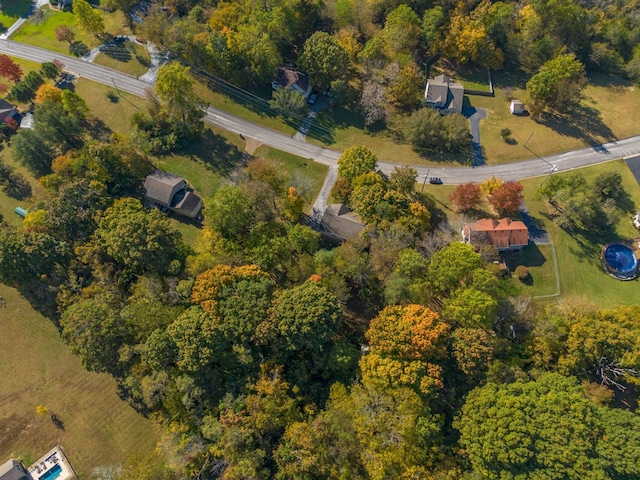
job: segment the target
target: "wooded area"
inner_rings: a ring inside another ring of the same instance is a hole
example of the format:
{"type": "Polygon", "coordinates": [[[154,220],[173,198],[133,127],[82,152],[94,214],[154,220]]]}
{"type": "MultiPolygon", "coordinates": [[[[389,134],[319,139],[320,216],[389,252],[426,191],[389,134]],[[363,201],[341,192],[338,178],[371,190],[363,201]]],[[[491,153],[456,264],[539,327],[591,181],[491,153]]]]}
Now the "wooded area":
{"type": "MultiPolygon", "coordinates": [[[[289,178],[268,159],[252,158],[205,202],[204,221],[196,242],[189,246],[161,211],[144,207],[140,187],[154,167],[149,156],[178,150],[203,138],[203,102],[194,92],[189,68],[172,61],[161,68],[145,109],[135,115],[131,135],[112,134],[100,124],[79,95],[49,85],[46,79],[59,76],[50,64],[22,79],[15,67],[0,57],[0,67],[26,101],[34,100],[34,130],[5,128],[14,158],[36,177],[47,196],[30,210],[20,228],[3,222],[0,229],[0,281],[16,288],[55,323],[67,345],[87,369],[112,375],[132,408],[156,420],[172,439],[163,458],[130,458],[110,479],[435,479],[640,478],[640,420],[636,413],[640,380],[640,305],[600,309],[577,298],[546,306],[521,296],[500,275],[496,248],[459,243],[460,229],[449,224],[434,197],[415,189],[416,170],[401,166],[387,176],[377,171],[377,158],[365,145],[351,147],[341,155],[333,198],[354,210],[367,226],[360,235],[337,246],[327,243],[302,213],[314,200],[304,181],[289,178]]],[[[443,142],[419,148],[458,149],[461,117],[447,120],[419,108],[425,81],[422,67],[426,58],[439,52],[450,61],[526,71],[536,116],[568,107],[585,84],[585,68],[638,78],[640,31],[636,2],[589,4],[550,0],[516,2],[415,2],[410,5],[384,1],[199,2],[182,0],[163,2],[174,17],[169,24],[160,4],[153,6],[137,32],[164,45],[183,58],[241,86],[269,83],[277,66],[292,61],[308,72],[317,88],[331,87],[338,101],[357,106],[367,119],[418,128],[436,121],[443,142]]],[[[589,184],[582,176],[549,177],[539,192],[566,231],[605,230],[633,206],[615,174],[602,174],[589,184]]],[[[484,194],[498,213],[513,214],[522,201],[522,184],[491,178],[480,185],[464,184],[451,197],[461,211],[475,209],[484,194]]],[[[5,164],[0,171],[5,191],[28,190],[28,182],[5,164]]],[[[102,36],[100,23],[89,14],[87,27],[102,36]]],[[[131,1],[111,0],[107,5],[129,11],[131,1]]]]}

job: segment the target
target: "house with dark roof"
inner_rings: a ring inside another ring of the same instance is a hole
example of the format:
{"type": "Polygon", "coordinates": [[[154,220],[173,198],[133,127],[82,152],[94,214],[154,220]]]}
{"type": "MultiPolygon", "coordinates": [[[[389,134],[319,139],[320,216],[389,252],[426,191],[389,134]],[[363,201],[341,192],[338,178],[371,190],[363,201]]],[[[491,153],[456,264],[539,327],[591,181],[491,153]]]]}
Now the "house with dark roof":
{"type": "Polygon", "coordinates": [[[0,480],[28,480],[27,474],[24,467],[21,462],[14,459],[10,459],[10,460],[0,466],[0,480]]]}
{"type": "Polygon", "coordinates": [[[157,170],[146,177],[143,188],[143,194],[149,203],[154,206],[168,209],[185,216],[192,218],[199,218],[203,207],[202,199],[192,191],[187,188],[186,182],[183,178],[164,171],[157,170]]]}
{"type": "Polygon", "coordinates": [[[271,83],[273,90],[278,90],[282,88],[290,88],[302,94],[307,100],[313,91],[310,83],[309,76],[292,68],[286,67],[279,67],[275,77],[274,78],[271,83]]]}
{"type": "Polygon", "coordinates": [[[503,218],[499,220],[485,218],[469,224],[465,224],[462,230],[462,234],[463,242],[474,244],[490,244],[502,251],[519,249],[528,244],[528,227],[521,221],[513,221],[507,218],[503,218]]]}
{"type": "Polygon", "coordinates": [[[326,208],[320,220],[321,234],[326,240],[336,243],[341,243],[348,239],[357,237],[366,225],[360,220],[358,216],[342,204],[329,204],[326,208]]]}
{"type": "Polygon", "coordinates": [[[452,82],[448,75],[443,74],[427,80],[425,92],[426,106],[437,109],[443,114],[454,113],[462,113],[464,93],[464,88],[461,84],[452,82]]]}
{"type": "Polygon", "coordinates": [[[13,118],[19,123],[17,116],[19,115],[16,106],[10,103],[5,100],[0,98],[0,123],[6,122],[9,118],[13,118]]]}

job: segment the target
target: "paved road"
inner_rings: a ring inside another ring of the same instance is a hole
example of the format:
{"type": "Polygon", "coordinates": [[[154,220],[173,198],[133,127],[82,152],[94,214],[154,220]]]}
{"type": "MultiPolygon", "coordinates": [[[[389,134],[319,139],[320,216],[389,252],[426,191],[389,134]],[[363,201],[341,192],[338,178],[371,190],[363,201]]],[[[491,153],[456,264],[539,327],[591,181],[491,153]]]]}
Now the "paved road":
{"type": "MultiPolygon", "coordinates": [[[[502,165],[471,167],[416,167],[420,176],[426,174],[429,168],[429,175],[440,177],[445,183],[456,184],[471,181],[480,182],[493,175],[508,180],[515,180],[547,175],[555,164],[557,171],[565,171],[639,153],[640,153],[640,136],[605,144],[596,148],[587,148],[558,155],[502,165]]],[[[330,166],[335,166],[341,152],[328,149],[295,139],[285,134],[252,123],[210,106],[206,112],[205,121],[230,131],[250,137],[266,145],[330,166]]],[[[7,40],[0,40],[0,52],[36,62],[52,61],[56,57],[66,65],[66,69],[80,76],[108,85],[115,85],[122,90],[143,97],[150,85],[131,76],[65,55],[7,40]]],[[[390,173],[397,164],[385,162],[382,158],[378,165],[383,172],[390,173]]]]}

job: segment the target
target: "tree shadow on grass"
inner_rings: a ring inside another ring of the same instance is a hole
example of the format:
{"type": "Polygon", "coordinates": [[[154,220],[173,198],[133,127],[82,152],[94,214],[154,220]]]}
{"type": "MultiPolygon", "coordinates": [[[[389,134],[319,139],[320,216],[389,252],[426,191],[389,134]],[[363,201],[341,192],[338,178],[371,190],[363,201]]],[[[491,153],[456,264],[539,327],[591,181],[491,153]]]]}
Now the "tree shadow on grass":
{"type": "Polygon", "coordinates": [[[508,251],[501,253],[510,271],[515,271],[516,267],[520,265],[527,267],[541,267],[546,263],[547,259],[536,244],[530,243],[525,246],[519,251],[508,251]]]}
{"type": "Polygon", "coordinates": [[[568,136],[580,139],[589,145],[595,146],[607,142],[615,140],[615,136],[608,126],[603,122],[600,113],[595,108],[579,103],[563,114],[554,113],[548,114],[538,122],[552,129],[561,135],[568,136]]]}
{"type": "Polygon", "coordinates": [[[109,44],[103,45],[100,49],[101,53],[115,60],[123,63],[127,63],[131,61],[132,57],[131,53],[127,47],[128,42],[124,42],[113,42],[109,44]]]}
{"type": "Polygon", "coordinates": [[[205,129],[205,131],[199,139],[190,143],[188,147],[182,149],[176,153],[187,156],[194,160],[202,161],[209,169],[213,170],[222,175],[228,177],[241,163],[243,156],[243,152],[237,147],[226,140],[225,137],[214,132],[210,129],[205,129]]]}
{"type": "Polygon", "coordinates": [[[74,56],[78,57],[82,57],[89,54],[89,49],[87,45],[81,41],[75,41],[69,44],[69,53],[74,56]]]}
{"type": "Polygon", "coordinates": [[[614,234],[592,232],[581,229],[570,229],[564,228],[562,229],[576,241],[577,247],[570,246],[569,251],[574,257],[576,261],[581,263],[586,262],[595,266],[599,266],[602,263],[600,258],[602,247],[609,242],[619,241],[623,242],[624,240],[614,234]]]}

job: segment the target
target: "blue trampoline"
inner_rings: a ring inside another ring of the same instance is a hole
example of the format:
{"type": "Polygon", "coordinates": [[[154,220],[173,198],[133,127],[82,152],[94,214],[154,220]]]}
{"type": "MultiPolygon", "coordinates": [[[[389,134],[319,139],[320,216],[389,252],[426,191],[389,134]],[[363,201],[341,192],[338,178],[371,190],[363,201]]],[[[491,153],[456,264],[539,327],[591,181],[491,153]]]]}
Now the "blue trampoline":
{"type": "Polygon", "coordinates": [[[623,244],[617,243],[607,244],[603,249],[601,257],[603,266],[609,274],[621,280],[630,280],[635,278],[638,270],[638,261],[634,253],[630,248],[623,244]]]}

